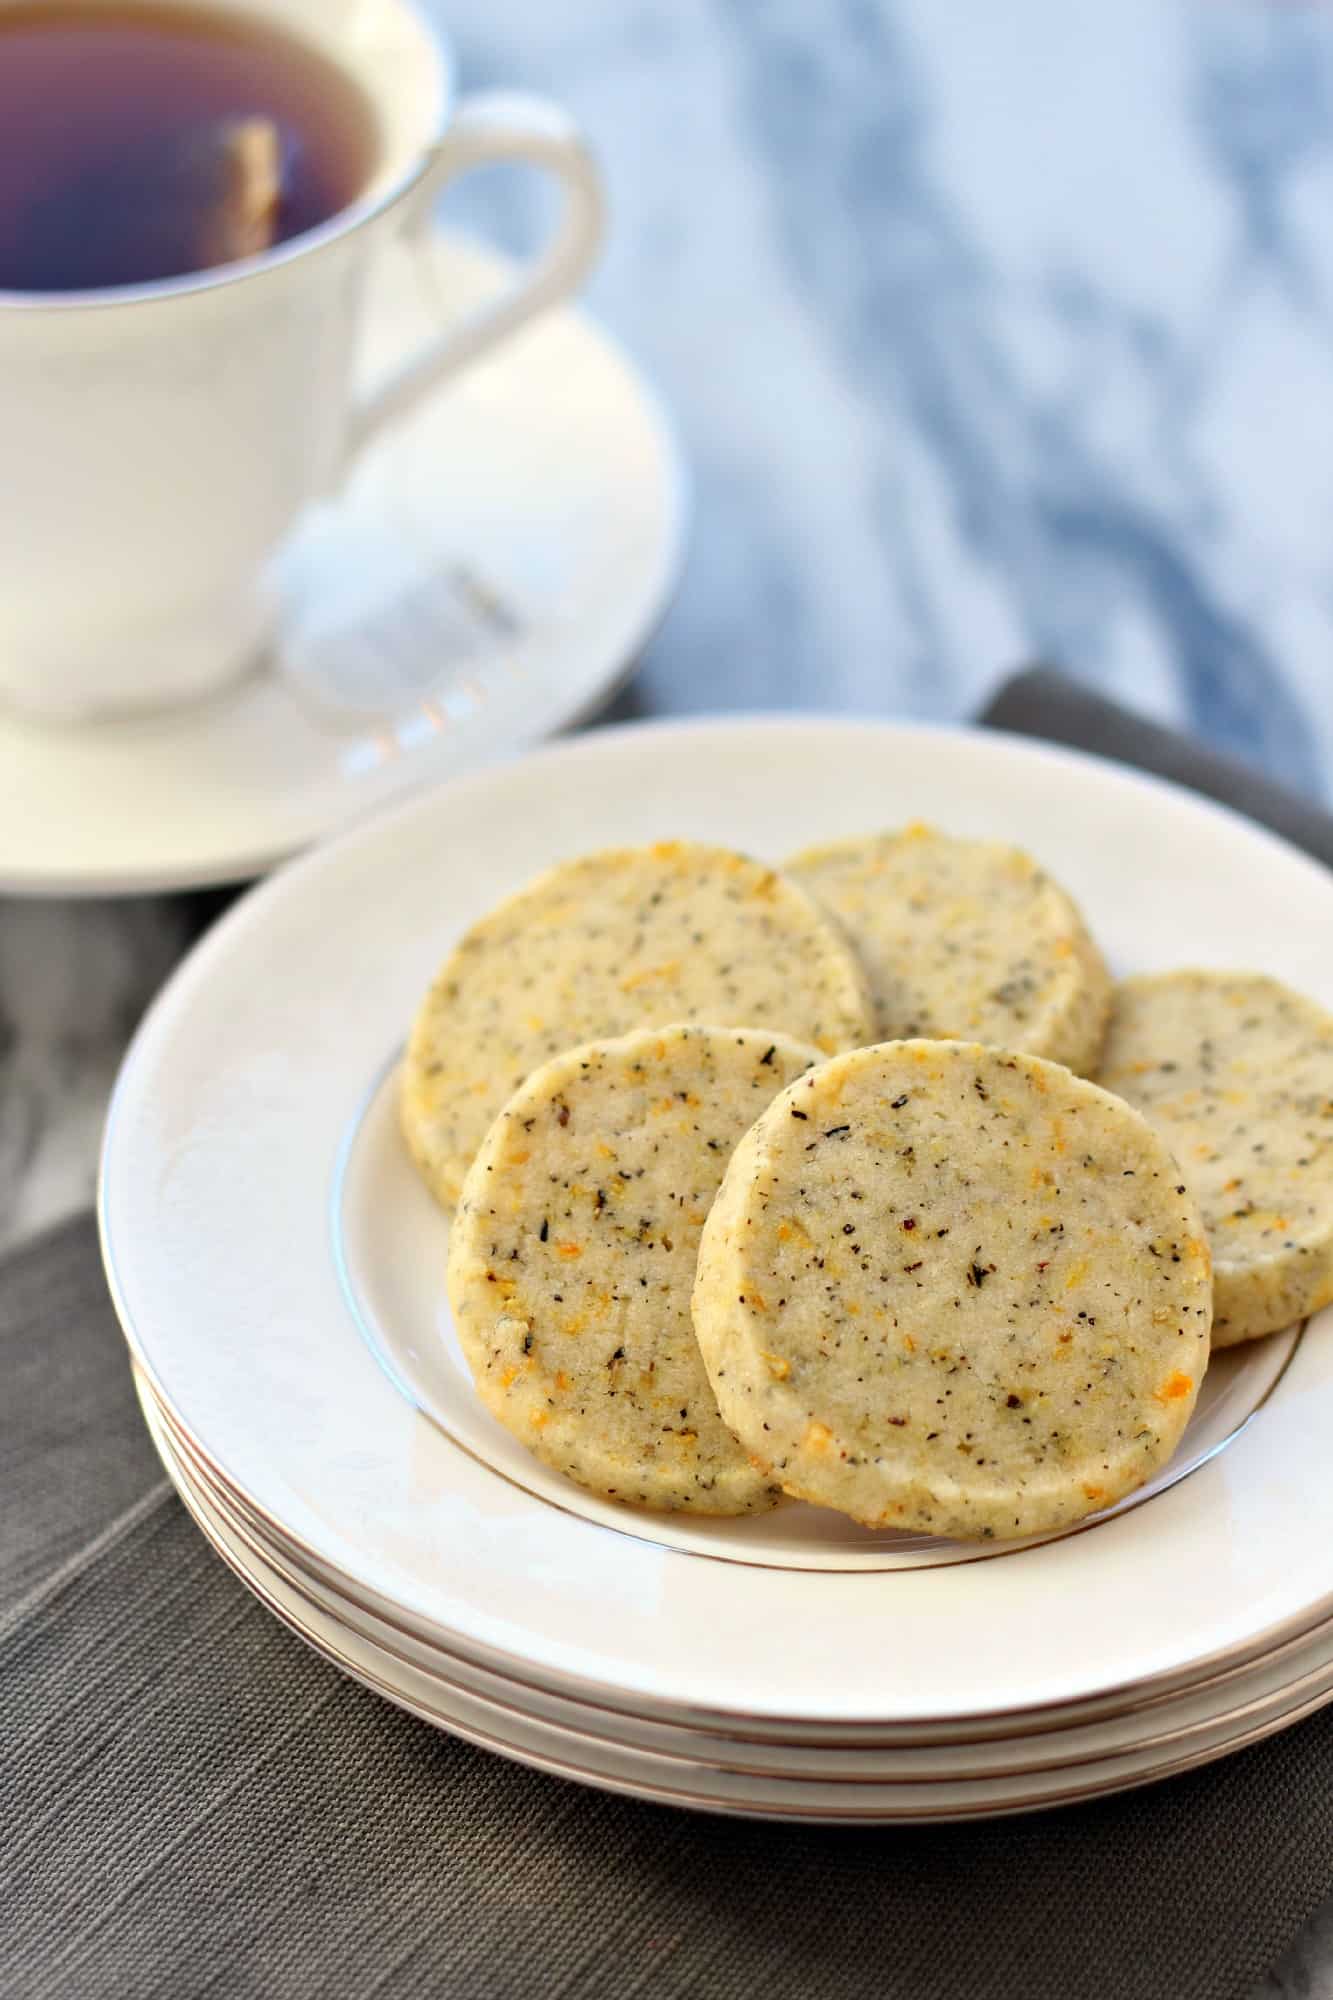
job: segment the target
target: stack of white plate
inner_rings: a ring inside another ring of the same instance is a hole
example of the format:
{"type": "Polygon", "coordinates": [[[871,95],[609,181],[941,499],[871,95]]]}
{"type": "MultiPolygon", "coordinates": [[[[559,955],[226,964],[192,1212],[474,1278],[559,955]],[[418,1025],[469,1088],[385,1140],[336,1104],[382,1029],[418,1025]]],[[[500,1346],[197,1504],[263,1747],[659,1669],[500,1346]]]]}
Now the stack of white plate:
{"type": "Polygon", "coordinates": [[[167,1469],[208,1538],[271,1609],[338,1664],[403,1706],[478,1743],[583,1781],[717,1810],[830,1820],[962,1818],[1087,1797],[1187,1768],[1281,1728],[1333,1697],[1333,1484],[1322,1475],[1333,1422],[1333,1317],[1216,1357],[1180,1454],[1153,1485],[1080,1529],[1035,1543],[977,1547],[869,1531],[802,1505],[731,1523],[635,1513],[589,1496],[532,1460],[480,1407],[449,1324],[442,1279],[448,1227],[407,1164],[395,1124],[396,1047],[427,977],[462,927],[558,853],[672,835],[714,839],[776,857],[807,841],[916,817],[1016,841],[1049,859],[1081,902],[1117,970],[1202,962],[1263,968],[1333,1002],[1333,881],[1292,849],[1193,797],[1092,760],[991,735],[800,719],[629,729],[581,739],[411,801],[297,865],[238,905],[185,964],[144,1025],[124,1069],[108,1130],[101,1201],[106,1258],[152,1432],[167,1469]]]}

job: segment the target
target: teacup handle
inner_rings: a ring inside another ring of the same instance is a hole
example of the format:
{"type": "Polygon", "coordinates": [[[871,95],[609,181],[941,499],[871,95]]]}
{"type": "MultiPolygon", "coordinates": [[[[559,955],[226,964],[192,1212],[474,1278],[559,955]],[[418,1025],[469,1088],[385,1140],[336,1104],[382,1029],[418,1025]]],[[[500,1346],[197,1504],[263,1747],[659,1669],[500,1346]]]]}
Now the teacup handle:
{"type": "Polygon", "coordinates": [[[570,118],[548,101],[527,93],[497,92],[468,96],[458,106],[448,131],[435,146],[413,193],[410,231],[429,226],[433,202],[447,184],[475,167],[516,160],[550,172],[564,190],[563,208],[554,236],[528,273],[513,287],[465,316],[405,363],[352,413],[347,446],[347,461],[436,386],[578,288],[595,260],[603,235],[604,203],[600,178],[589,151],[570,118]]]}

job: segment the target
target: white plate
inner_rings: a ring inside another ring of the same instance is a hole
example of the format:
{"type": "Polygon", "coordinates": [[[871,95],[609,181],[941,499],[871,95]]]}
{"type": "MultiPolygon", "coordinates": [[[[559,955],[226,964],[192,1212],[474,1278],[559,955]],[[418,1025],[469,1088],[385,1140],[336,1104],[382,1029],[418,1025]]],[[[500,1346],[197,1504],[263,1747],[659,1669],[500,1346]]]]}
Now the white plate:
{"type": "MultiPolygon", "coordinates": [[[[278,662],[213,700],[140,718],[74,726],[43,726],[0,707],[0,893],[113,895],[236,880],[257,873],[404,789],[488,761],[563,728],[593,710],[626,672],[665,608],[680,565],[686,513],[684,477],[669,421],[656,396],[612,340],[575,309],[554,311],[435,398],[366,458],[337,502],[316,512],[274,569],[280,608],[278,662]]],[[[390,250],[372,296],[364,369],[372,380],[428,333],[438,309],[454,313],[508,279],[507,261],[456,238],[440,237],[427,266],[390,250]]]]}
{"type": "Polygon", "coordinates": [[[478,1672],[451,1675],[406,1649],[402,1633],[367,1631],[337,1598],[313,1588],[236,1517],[191,1461],[141,1375],[140,1400],[163,1463],[197,1524],[239,1577],[295,1632],[342,1669],[407,1710],[470,1741],[563,1776],[656,1799],[763,1817],[900,1821],[982,1817],[1097,1796],[1189,1769],[1271,1734],[1323,1705],[1333,1688],[1333,1631],[1325,1627],[1317,1643],[1296,1649],[1276,1674],[1252,1673],[1234,1687],[1227,1701],[1179,1703],[1146,1735],[1125,1725],[1088,1732],[1057,1731],[1031,1740],[1039,1759],[1025,1764],[995,1745],[963,1745],[951,1768],[929,1750],[889,1757],[842,1749],[790,1750],[766,1763],[753,1743],[682,1731],[671,1745],[645,1740],[645,1732],[598,1728],[596,1712],[478,1672]]]}
{"type": "MultiPolygon", "coordinates": [[[[1138,1506],[1063,1538],[966,1562],[947,1547],[909,1567],[878,1546],[846,1563],[847,1531],[756,1521],[748,1556],[740,1523],[688,1531],[518,1478],[472,1426],[465,1384],[445,1388],[447,1429],[415,1407],[377,1360],[349,1308],[344,1281],[369,1261],[376,1313],[394,1353],[440,1354],[442,1301],[395,1285],[387,1267],[399,1256],[391,1148],[374,1138],[374,1089],[437,959],[465,924],[558,853],[673,833],[722,840],[778,857],[797,843],[914,816],[1019,840],[1048,861],[1080,899],[1118,969],[1201,962],[1257,964],[1333,1000],[1333,882],[1314,864],[1239,819],[1181,792],[1095,761],[998,735],[804,718],[623,729],[583,738],[407,802],[248,896],[205,940],[153,1008],[127,1060],[108,1127],[101,1212],[110,1280],[135,1353],[177,1426],[261,1520],[349,1593],[432,1635],[462,1658],[570,1696],[672,1721],[716,1719],[791,1736],[859,1726],[946,1733],[973,1718],[1070,1707],[1198,1679],[1211,1665],[1239,1664],[1322,1622],[1333,1606],[1333,1491],[1319,1473],[1333,1416],[1333,1346],[1314,1322],[1276,1380],[1275,1347],[1242,1354],[1228,1397],[1256,1417],[1189,1477],[1138,1506]],[[772,1535],[790,1538],[775,1565],[772,1535]]],[[[442,1274],[446,1228],[428,1212],[413,1256],[442,1274]]]]}
{"type": "Polygon", "coordinates": [[[905,1783],[944,1779],[1007,1781],[1057,1773],[1071,1783],[1083,1766],[1119,1755],[1173,1757],[1268,1705],[1290,1705],[1333,1677],[1333,1621],[1237,1670],[1201,1680],[1178,1692],[1085,1722],[1025,1729],[1011,1721],[936,1743],[913,1736],[804,1743],[648,1719],[548,1692],[524,1681],[479,1667],[360,1605],[310,1569],[209,1472],[136,1370],[136,1384],[156,1444],[173,1479],[207,1502],[211,1518],[223,1524],[229,1542],[253,1552],[302,1600],[369,1645],[438,1681],[583,1735],[687,1761],[724,1763],[732,1771],[861,1783],[870,1778],[905,1783]]]}

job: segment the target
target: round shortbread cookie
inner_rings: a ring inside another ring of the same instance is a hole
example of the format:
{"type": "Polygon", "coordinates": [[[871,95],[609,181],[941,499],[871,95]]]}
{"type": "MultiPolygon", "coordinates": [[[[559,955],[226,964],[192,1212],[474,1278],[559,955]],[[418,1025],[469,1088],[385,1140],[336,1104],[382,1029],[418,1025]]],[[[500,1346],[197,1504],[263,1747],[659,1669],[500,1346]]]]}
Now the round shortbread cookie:
{"type": "Polygon", "coordinates": [[[407,1048],[401,1121],[413,1158],[438,1200],[451,1207],[482,1137],[511,1092],[541,1063],[575,1044],[684,1020],[770,1028],[813,1044],[826,1055],[865,1042],[873,1034],[873,1012],[856,954],[835,923],[802,889],[755,860],[727,850],[682,841],[593,854],[549,870],[474,926],[450,954],[419,1010],[407,1048]]]}
{"type": "Polygon", "coordinates": [[[879,1039],[922,1037],[966,1039],[1032,1053],[1087,1074],[1098,1060],[1110,1004],[1112,981],[1075,903],[1025,852],[999,843],[954,838],[917,823],[898,831],[853,838],[806,849],[784,866],[842,921],[861,955],[876,1003],[879,1039]]]}
{"type": "Polygon", "coordinates": [[[778,1090],[821,1059],[817,1050],[758,1031],[679,1025],[586,1045],[548,1062],[526,1080],[489,1131],[467,1177],[451,1235],[448,1288],[460,1340],[486,1407],[542,1460],[597,1493],[639,1506],[722,1515],[765,1509],[780,1496],[722,1422],[692,1330],[690,1303],[700,1231],[735,1144],[778,1090]]]}
{"type": "Polygon", "coordinates": [[[1143,1112],[1170,1147],[1199,1206],[1212,1250],[1214,1273],[1213,1344],[1223,1347],[1275,1331],[1333,1302],[1333,1015],[1267,975],[1192,970],[1128,979],[1118,987],[1099,1081],[1143,1112]]]}
{"type": "Polygon", "coordinates": [[[703,1233],[694,1298],[695,1329],[724,1420],[789,1493],[844,1511],[866,1524],[985,1539],[1049,1531],[1109,1505],[1145,1481],[1171,1456],[1189,1418],[1209,1353],[1210,1267],[1201,1221],[1168,1153],[1149,1125],[1119,1099],[1050,1062],[970,1044],[907,1040],[858,1051],[829,1061],[779,1095],[738,1146],[703,1233]]]}

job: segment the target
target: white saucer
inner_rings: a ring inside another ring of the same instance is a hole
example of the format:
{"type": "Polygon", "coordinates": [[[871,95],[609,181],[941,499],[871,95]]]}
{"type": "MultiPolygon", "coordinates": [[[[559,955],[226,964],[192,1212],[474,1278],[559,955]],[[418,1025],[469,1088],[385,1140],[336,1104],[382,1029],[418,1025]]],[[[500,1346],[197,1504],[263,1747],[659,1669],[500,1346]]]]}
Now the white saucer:
{"type": "MultiPolygon", "coordinates": [[[[142,718],[52,727],[0,709],[0,892],[35,895],[135,893],[238,880],[256,874],[398,792],[493,759],[571,724],[606,699],[665,610],[680,565],[686,514],[685,478],[669,421],[657,397],[611,340],[577,310],[555,311],[446,390],[364,460],[339,501],[318,511],[275,567],[282,613],[277,662],[214,700],[142,718]]],[[[508,279],[509,265],[495,254],[448,236],[437,239],[432,271],[398,249],[384,258],[366,338],[365,376],[375,380],[437,323],[433,277],[453,313],[508,279]]]]}
{"type": "MultiPolygon", "coordinates": [[[[108,1125],[102,1184],[103,1241],[114,1298],[151,1395],[193,1468],[281,1569],[370,1644],[407,1634],[441,1683],[489,1689],[534,1717],[551,1696],[582,1737],[605,1709],[648,1751],[650,1727],[778,1746],[784,1785],[822,1744],[914,1755],[885,1778],[939,1767],[972,1786],[984,1759],[943,1757],[948,1743],[998,1734],[1006,1767],[1015,1742],[1116,1717],[1116,1729],[1081,1746],[1118,1760],[1104,1775],[1067,1767],[1069,1796],[1160,1769],[1162,1697],[1187,1694],[1168,1747],[1210,1754],[1332,1692],[1333,1491],[1319,1476],[1333,1419],[1333,1310],[1312,1321],[1304,1337],[1222,1355],[1174,1474],[1124,1509],[1039,1545],[912,1546],[791,1506],[743,1523],[686,1523],[605,1505],[516,1458],[454,1365],[443,1283],[448,1225],[402,1176],[401,1146],[381,1113],[384,1070],[436,962],[469,921],[559,853],[677,833],[777,856],[800,844],[915,816],[1021,843],[1056,863],[1119,972],[1188,962],[1257,965],[1333,1000],[1333,889],[1324,870],[1253,826],[1197,798],[1099,761],[992,733],[801,717],[689,723],[596,732],[406,801],[263,884],[214,927],[154,1004],[126,1061],[108,1125]]],[[[610,1772],[599,1749],[582,1774],[654,1791],[648,1768],[610,1772]]],[[[508,1742],[515,1755],[546,1756],[527,1733],[508,1742]]],[[[743,1809],[780,1806],[757,1784],[743,1809]]]]}

